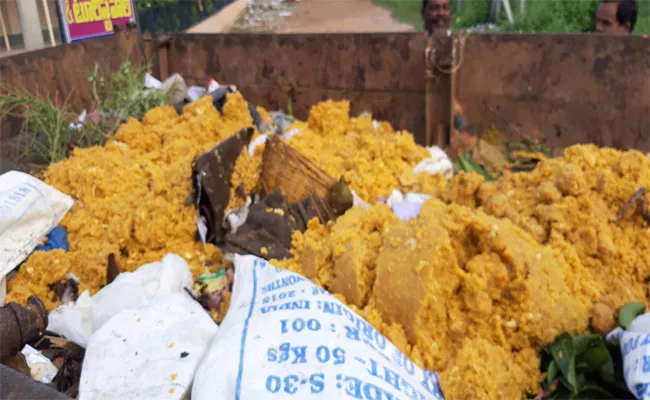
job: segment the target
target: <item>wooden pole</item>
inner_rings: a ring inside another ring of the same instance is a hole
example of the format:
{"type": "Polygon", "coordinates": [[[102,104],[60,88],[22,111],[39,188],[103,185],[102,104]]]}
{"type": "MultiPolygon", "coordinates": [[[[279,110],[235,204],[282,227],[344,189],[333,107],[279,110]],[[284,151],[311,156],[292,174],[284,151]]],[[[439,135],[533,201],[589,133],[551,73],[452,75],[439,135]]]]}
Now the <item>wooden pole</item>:
{"type": "Polygon", "coordinates": [[[11,51],[11,47],[8,36],[4,19],[1,7],[0,5],[0,23],[2,30],[4,40],[7,53],[11,51]]]}
{"type": "Polygon", "coordinates": [[[57,46],[56,45],[56,41],[54,37],[52,24],[49,9],[47,2],[47,0],[42,0],[43,8],[44,6],[44,11],[48,28],[51,45],[53,47],[57,46]]]}

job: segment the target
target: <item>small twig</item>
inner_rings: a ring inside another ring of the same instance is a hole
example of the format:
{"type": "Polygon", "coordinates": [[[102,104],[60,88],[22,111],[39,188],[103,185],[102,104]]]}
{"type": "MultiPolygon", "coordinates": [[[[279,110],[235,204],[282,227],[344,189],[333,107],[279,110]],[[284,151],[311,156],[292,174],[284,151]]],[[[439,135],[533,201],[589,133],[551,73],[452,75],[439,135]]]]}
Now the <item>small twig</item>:
{"type": "Polygon", "coordinates": [[[638,202],[640,202],[640,212],[645,221],[650,225],[650,214],[648,213],[647,198],[647,191],[644,186],[635,192],[635,193],[627,203],[622,206],[616,216],[615,222],[618,223],[623,216],[626,211],[628,210],[638,202]]]}

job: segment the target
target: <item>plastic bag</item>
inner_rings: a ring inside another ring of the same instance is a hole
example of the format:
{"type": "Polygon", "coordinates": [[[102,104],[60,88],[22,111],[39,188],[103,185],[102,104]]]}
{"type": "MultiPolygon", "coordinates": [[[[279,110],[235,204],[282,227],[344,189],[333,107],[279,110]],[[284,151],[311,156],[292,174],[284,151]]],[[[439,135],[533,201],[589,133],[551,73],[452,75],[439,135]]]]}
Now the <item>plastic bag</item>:
{"type": "Polygon", "coordinates": [[[422,173],[427,173],[433,175],[439,173],[443,174],[446,178],[450,178],[453,176],[454,172],[453,166],[447,154],[441,149],[435,146],[425,148],[429,151],[430,157],[421,161],[413,170],[413,173],[417,174],[422,173]]]}
{"type": "Polygon", "coordinates": [[[191,396],[193,400],[233,399],[252,400],[273,398],[316,399],[356,398],[361,399],[442,399],[436,374],[419,368],[373,327],[329,293],[301,276],[275,267],[265,261],[252,256],[235,256],[235,282],[229,310],[211,346],[196,373],[191,396]]]}
{"type": "Polygon", "coordinates": [[[188,100],[192,102],[197,100],[203,97],[208,94],[206,88],[197,86],[189,86],[187,92],[187,96],[188,100]]]}
{"type": "Polygon", "coordinates": [[[351,190],[351,191],[353,198],[353,206],[356,207],[362,207],[366,209],[368,209],[372,207],[360,197],[358,195],[354,190],[351,190]]]}
{"type": "MultiPolygon", "coordinates": [[[[147,301],[136,307],[123,310],[115,315],[90,337],[83,363],[79,391],[79,399],[185,399],[197,367],[214,336],[218,328],[203,308],[186,293],[174,293],[147,301]]],[[[228,365],[229,360],[223,360],[218,368],[211,372],[217,377],[221,369],[228,365]]]]}
{"type": "Polygon", "coordinates": [[[410,192],[405,195],[395,188],[387,200],[386,203],[397,217],[404,221],[417,218],[425,201],[431,198],[431,196],[424,194],[410,192]]]}
{"type": "Polygon", "coordinates": [[[193,284],[191,272],[184,259],[174,254],[167,254],[161,262],[156,262],[144,265],[132,273],[128,272],[120,273],[112,283],[103,288],[91,297],[87,291],[83,292],[76,303],[59,307],[50,313],[49,318],[48,330],[64,336],[69,340],[85,347],[92,333],[98,330],[114,315],[126,309],[137,307],[150,299],[174,293],[181,292],[186,288],[191,288],[193,284]]]}
{"type": "Polygon", "coordinates": [[[0,176],[0,279],[22,262],[34,249],[40,242],[61,220],[73,205],[73,199],[28,174],[16,171],[10,171],[0,176]]]}
{"type": "Polygon", "coordinates": [[[617,328],[608,335],[607,339],[615,343],[619,343],[621,348],[623,361],[623,373],[629,390],[639,399],[650,399],[650,313],[646,313],[635,318],[630,325],[628,330],[617,328]]]}
{"type": "Polygon", "coordinates": [[[58,372],[57,367],[46,357],[39,352],[39,351],[28,345],[25,345],[21,351],[29,367],[32,378],[37,381],[46,384],[50,383],[54,379],[58,372]]]}
{"type": "Polygon", "coordinates": [[[59,249],[66,251],[70,250],[67,232],[62,226],[58,226],[48,233],[46,242],[42,245],[37,246],[34,250],[41,251],[49,251],[59,249]]]}

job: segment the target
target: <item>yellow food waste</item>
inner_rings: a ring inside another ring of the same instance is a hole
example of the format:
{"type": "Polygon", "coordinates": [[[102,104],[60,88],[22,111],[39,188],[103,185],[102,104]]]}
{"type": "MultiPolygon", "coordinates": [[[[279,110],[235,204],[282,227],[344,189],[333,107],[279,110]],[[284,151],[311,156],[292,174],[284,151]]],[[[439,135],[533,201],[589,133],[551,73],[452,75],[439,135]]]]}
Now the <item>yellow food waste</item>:
{"type": "Polygon", "coordinates": [[[288,144],[319,165],[337,181],[343,175],[348,184],[363,200],[373,203],[380,197],[388,197],[393,189],[402,188],[406,181],[416,181],[412,170],[418,163],[430,155],[424,147],[415,144],[413,135],[405,131],[395,132],[388,123],[374,121],[370,115],[349,118],[349,101],[336,102],[330,100],[313,106],[307,122],[296,121],[289,129],[296,128],[303,132],[292,136],[288,144]]]}
{"type": "MultiPolygon", "coordinates": [[[[222,115],[214,107],[209,96],[187,105],[180,116],[169,106],[153,109],[147,113],[141,122],[131,119],[119,129],[114,139],[102,147],[75,150],[71,157],[48,168],[44,178],[47,183],[74,198],[76,203],[61,223],[68,232],[71,252],[35,252],[25,263],[16,278],[9,282],[9,301],[25,302],[29,295],[37,294],[50,310],[58,304],[49,287],[65,278],[68,271],[79,278],[80,289],[94,293],[105,284],[108,254],[115,254],[121,270],[131,271],[146,263],[160,260],[167,252],[174,252],[185,258],[195,276],[220,263],[220,251],[212,245],[205,246],[195,240],[196,213],[191,200],[192,188],[191,172],[193,160],[242,128],[253,125],[247,103],[239,92],[228,96],[222,115]]],[[[370,116],[349,118],[349,101],[328,101],[315,105],[307,122],[296,121],[293,127],[303,130],[288,142],[320,164],[333,176],[345,175],[351,185],[365,200],[374,201],[379,196],[387,196],[405,175],[415,183],[410,170],[429,154],[424,148],[415,144],[413,136],[405,132],[395,133],[388,123],[375,123],[370,116]]],[[[245,148],[237,159],[231,183],[231,194],[228,209],[243,205],[245,196],[258,189],[262,156],[264,146],[258,146],[252,157],[245,148]]],[[[272,122],[266,110],[258,108],[262,121],[272,122]]]]}
{"type": "MultiPolygon", "coordinates": [[[[114,139],[102,147],[75,150],[71,157],[50,166],[44,174],[45,182],[73,197],[76,202],[61,224],[69,233],[70,251],[35,252],[26,261],[15,278],[9,282],[8,300],[24,303],[29,295],[35,294],[43,300],[47,308],[51,309],[58,304],[50,290],[50,286],[66,278],[66,273],[70,272],[79,278],[79,289],[94,293],[105,284],[108,254],[115,254],[121,271],[131,271],[146,263],[161,260],[168,251],[178,254],[187,261],[195,277],[208,269],[220,264],[221,254],[218,248],[195,240],[197,218],[191,197],[192,189],[192,161],[243,127],[251,126],[252,122],[247,103],[238,92],[229,96],[221,116],[212,103],[210,97],[205,97],[185,107],[183,114],[179,116],[172,107],[166,106],[150,110],[141,122],[131,119],[118,130],[114,139]]],[[[248,176],[242,168],[259,168],[259,163],[238,162],[237,179],[248,176]]],[[[251,179],[259,179],[257,170],[251,179]]]]}
{"type": "Polygon", "coordinates": [[[485,182],[476,174],[461,174],[446,182],[433,177],[424,179],[419,189],[435,197],[425,203],[417,219],[405,222],[396,219],[386,205],[377,205],[368,210],[354,208],[326,227],[313,220],[304,234],[294,233],[291,259],[276,262],[279,266],[301,273],[342,296],[370,322],[421,366],[439,372],[444,396],[449,399],[513,399],[541,391],[538,352],[563,332],[580,333],[605,320],[605,330],[613,328],[615,311],[631,300],[650,302],[650,228],[634,207],[616,224],[614,220],[617,213],[639,187],[650,187],[650,156],[635,151],[621,152],[585,144],[567,149],[563,158],[543,160],[532,173],[507,173],[495,182],[485,182]]]}
{"type": "MultiPolygon", "coordinates": [[[[288,131],[295,133],[287,142],[338,180],[342,176],[361,198],[372,204],[395,189],[431,194],[417,219],[406,222],[397,219],[385,204],[366,209],[354,207],[336,221],[325,225],[310,220],[307,232],[293,234],[292,259],[274,261],[277,265],[301,273],[342,298],[421,366],[439,373],[446,399],[511,399],[540,391],[539,351],[562,332],[585,332],[591,328],[605,331],[614,325],[616,310],[630,300],[650,301],[650,229],[634,207],[616,224],[614,219],[619,209],[639,187],[650,188],[650,156],[633,151],[623,152],[587,145],[568,148],[562,158],[542,160],[532,173],[507,173],[494,182],[486,182],[477,174],[461,174],[448,181],[439,175],[413,174],[412,169],[429,154],[406,132],[395,132],[388,123],[376,122],[369,116],[349,117],[349,102],[326,101],[314,106],[307,121],[296,121],[288,131]]],[[[105,282],[107,256],[114,253],[122,270],[130,270],[174,252],[186,258],[195,276],[222,260],[218,248],[195,241],[196,214],[191,201],[191,161],[239,129],[253,123],[241,94],[230,95],[221,116],[207,97],[187,106],[181,117],[169,106],[151,110],[141,122],[129,120],[106,146],[76,150],[70,158],[47,168],[45,182],[74,197],[77,202],[62,222],[69,235],[71,251],[34,252],[9,284],[9,300],[24,302],[31,293],[40,296],[51,310],[56,304],[49,287],[71,272],[80,278],[80,289],[96,292],[105,282]]],[[[258,188],[263,145],[252,156],[244,149],[235,164],[229,208],[243,204],[237,192],[250,193],[258,188]]],[[[259,109],[264,121],[270,122],[267,111],[259,109]]]]}

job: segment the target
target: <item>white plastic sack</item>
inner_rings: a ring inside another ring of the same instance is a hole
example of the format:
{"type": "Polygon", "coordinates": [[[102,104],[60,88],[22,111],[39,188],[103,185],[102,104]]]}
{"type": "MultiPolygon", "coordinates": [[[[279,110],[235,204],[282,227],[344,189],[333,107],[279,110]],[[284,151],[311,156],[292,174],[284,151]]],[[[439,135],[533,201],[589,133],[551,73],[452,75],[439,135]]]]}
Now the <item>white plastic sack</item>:
{"type": "Polygon", "coordinates": [[[28,174],[16,171],[10,171],[0,176],[0,279],[22,262],[51,230],[56,227],[72,206],[73,199],[28,174]]]}
{"type": "Polygon", "coordinates": [[[453,166],[445,151],[435,146],[425,148],[429,151],[430,157],[422,161],[413,169],[413,173],[417,174],[422,173],[427,173],[433,175],[440,173],[447,178],[451,178],[454,173],[453,166]]]}
{"type": "MultiPolygon", "coordinates": [[[[203,308],[186,293],[175,293],[153,299],[140,305],[136,308],[129,308],[118,313],[91,336],[83,363],[79,391],[79,399],[185,399],[193,379],[196,369],[218,328],[203,308]]],[[[211,372],[216,376],[229,365],[229,360],[225,360],[211,372]]]]}
{"type": "Polygon", "coordinates": [[[55,332],[82,346],[86,346],[92,333],[101,328],[111,317],[125,309],[137,307],[148,300],[161,296],[175,293],[183,292],[185,287],[191,288],[193,283],[191,272],[184,259],[174,254],[167,254],[161,262],[156,262],[144,265],[135,271],[120,273],[112,283],[103,288],[91,297],[87,291],[83,292],[76,303],[58,307],[49,314],[48,330],[55,332]]]}
{"type": "Polygon", "coordinates": [[[606,339],[620,344],[623,361],[623,373],[628,387],[632,394],[639,399],[650,399],[650,313],[646,313],[635,318],[630,325],[627,331],[617,328],[608,335],[606,339]]]}
{"type": "Polygon", "coordinates": [[[229,311],[196,374],[192,390],[192,400],[234,399],[247,400],[278,399],[398,399],[442,399],[437,374],[420,369],[373,327],[326,291],[298,275],[275,267],[263,260],[252,256],[236,256],[235,261],[235,281],[229,311]]]}

